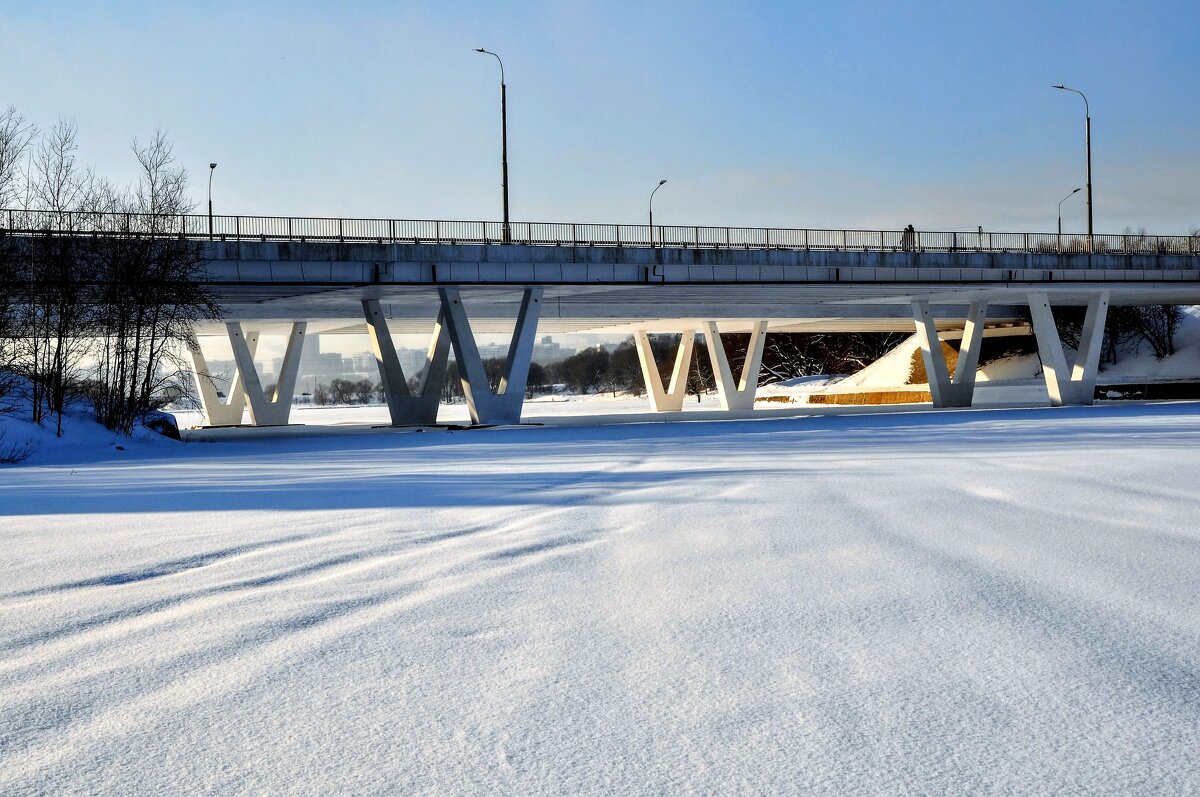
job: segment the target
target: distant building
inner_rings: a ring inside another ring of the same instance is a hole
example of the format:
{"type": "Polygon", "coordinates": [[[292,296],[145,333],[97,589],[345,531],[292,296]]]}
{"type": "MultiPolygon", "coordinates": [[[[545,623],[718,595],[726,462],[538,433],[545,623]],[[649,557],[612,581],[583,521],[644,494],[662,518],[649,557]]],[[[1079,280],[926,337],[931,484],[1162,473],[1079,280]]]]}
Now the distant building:
{"type": "MultiPolygon", "coordinates": [[[[563,347],[553,340],[551,336],[545,336],[535,343],[532,357],[533,361],[544,365],[562,361],[575,354],[577,350],[563,347]]],[[[507,356],[509,347],[507,344],[482,344],[478,346],[481,359],[501,358],[507,356]]]]}
{"type": "Polygon", "coordinates": [[[533,360],[544,365],[562,361],[577,353],[575,349],[565,348],[553,341],[552,336],[545,336],[534,345],[533,360]]]}

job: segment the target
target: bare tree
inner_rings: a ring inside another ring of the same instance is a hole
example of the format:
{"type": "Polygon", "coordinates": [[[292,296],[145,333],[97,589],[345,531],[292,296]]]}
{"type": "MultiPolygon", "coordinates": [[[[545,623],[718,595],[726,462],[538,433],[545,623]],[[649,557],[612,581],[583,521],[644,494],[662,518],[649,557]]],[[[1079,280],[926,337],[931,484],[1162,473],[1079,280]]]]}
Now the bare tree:
{"type": "MultiPolygon", "coordinates": [[[[93,285],[89,259],[83,256],[83,241],[69,236],[48,235],[27,241],[27,273],[23,295],[17,295],[19,336],[18,363],[30,383],[32,419],[40,424],[48,412],[57,418],[56,433],[62,434],[62,415],[68,394],[80,379],[82,361],[88,350],[89,293],[93,285]]],[[[31,173],[26,176],[28,198],[47,231],[71,228],[93,181],[91,173],[80,169],[76,164],[77,134],[75,123],[60,121],[40,137],[32,158],[31,173]]]]}
{"type": "MultiPolygon", "coordinates": [[[[15,107],[9,106],[0,112],[0,209],[13,208],[20,196],[24,176],[20,167],[22,161],[37,132],[36,127],[17,112],[15,107]]],[[[0,227],[4,226],[4,220],[0,220],[0,227]]]]}
{"type": "MultiPolygon", "coordinates": [[[[7,398],[18,384],[13,371],[16,358],[16,348],[14,344],[14,315],[17,309],[16,294],[19,278],[19,264],[23,251],[17,239],[4,233],[10,225],[8,213],[0,213],[0,412],[8,408],[7,398]]],[[[20,165],[36,133],[36,128],[10,106],[0,112],[0,211],[12,207],[20,196],[24,178],[20,165]]]]}
{"type": "Polygon", "coordinates": [[[131,192],[120,192],[103,185],[92,193],[94,209],[109,211],[110,235],[101,241],[97,255],[100,291],[96,381],[91,396],[98,420],[110,428],[129,433],[140,418],[185,387],[187,367],[180,356],[182,347],[193,340],[195,323],[219,315],[215,299],[202,285],[204,265],[199,244],[175,237],[181,216],[193,208],[187,196],[186,170],[175,165],[172,146],[160,130],[145,146],[134,140],[131,148],[141,168],[139,184],[131,192]]]}
{"type": "Polygon", "coordinates": [[[366,379],[355,381],[353,388],[353,397],[356,403],[365,405],[370,404],[375,393],[375,384],[372,380],[366,379]]]}

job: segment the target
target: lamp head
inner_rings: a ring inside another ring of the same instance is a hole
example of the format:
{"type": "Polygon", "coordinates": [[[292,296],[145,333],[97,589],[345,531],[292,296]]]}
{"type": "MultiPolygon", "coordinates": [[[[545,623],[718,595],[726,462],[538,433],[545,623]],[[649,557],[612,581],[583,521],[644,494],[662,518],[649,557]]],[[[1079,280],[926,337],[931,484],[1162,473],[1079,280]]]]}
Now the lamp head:
{"type": "Polygon", "coordinates": [[[477,52],[482,53],[486,53],[486,51],[484,48],[480,47],[481,48],[475,48],[474,51],[477,52]]]}
{"type": "Polygon", "coordinates": [[[210,170],[216,168],[218,164],[214,162],[209,164],[210,170]]]}
{"type": "Polygon", "coordinates": [[[660,186],[664,184],[666,184],[667,180],[666,179],[662,179],[659,183],[660,186]]]}
{"type": "Polygon", "coordinates": [[[1073,190],[1072,194],[1079,192],[1081,189],[1081,187],[1078,187],[1073,190]]]}
{"type": "Polygon", "coordinates": [[[1066,89],[1065,85],[1061,84],[1057,84],[1057,85],[1052,86],[1052,88],[1063,90],[1067,90],[1066,89]]]}

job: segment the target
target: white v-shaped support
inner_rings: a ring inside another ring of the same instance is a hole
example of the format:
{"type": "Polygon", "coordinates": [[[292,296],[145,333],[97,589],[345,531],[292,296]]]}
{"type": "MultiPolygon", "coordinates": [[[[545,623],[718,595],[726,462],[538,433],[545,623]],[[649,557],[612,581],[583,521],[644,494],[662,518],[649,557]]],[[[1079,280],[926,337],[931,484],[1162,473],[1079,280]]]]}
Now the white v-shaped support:
{"type": "Polygon", "coordinates": [[[307,322],[293,322],[274,392],[269,399],[265,394],[254,360],[253,353],[248,344],[247,334],[257,337],[257,333],[244,333],[239,322],[230,322],[226,325],[234,357],[249,406],[251,424],[257,426],[286,425],[289,419],[307,322]]]}
{"type": "Polygon", "coordinates": [[[439,292],[442,308],[442,317],[447,327],[472,421],[477,424],[520,423],[521,416],[539,317],[543,287],[525,288],[513,333],[504,370],[497,389],[492,391],[458,288],[454,287],[440,287],[439,292]]]}
{"type": "Polygon", "coordinates": [[[926,300],[916,300],[912,304],[917,337],[922,354],[934,407],[970,407],[972,402],[981,345],[986,321],[988,302],[978,301],[970,304],[964,326],[958,357],[953,375],[949,373],[936,324],[926,300]]]}
{"type": "Polygon", "coordinates": [[[378,300],[363,300],[362,305],[377,365],[380,373],[392,425],[435,425],[448,364],[450,341],[444,322],[444,313],[440,313],[434,327],[420,383],[413,391],[406,380],[395,349],[394,342],[378,300]]]}
{"type": "MultiPolygon", "coordinates": [[[[202,408],[208,425],[213,426],[241,425],[245,406],[245,394],[240,371],[235,367],[226,401],[222,402],[218,394],[198,339],[188,345],[189,351],[193,365],[193,373],[202,408]]],[[[258,332],[253,332],[245,334],[246,344],[252,359],[256,350],[258,341],[258,332]]]]}
{"type": "Polygon", "coordinates": [[[735,383],[716,322],[710,321],[705,324],[704,332],[722,407],[726,410],[744,410],[753,409],[768,325],[768,321],[758,321],[753,325],[743,367],[739,378],[735,383]]]}
{"type": "Polygon", "coordinates": [[[1057,330],[1047,293],[1041,292],[1029,292],[1028,300],[1034,331],[1051,405],[1078,404],[1090,405],[1093,401],[1104,329],[1110,297],[1109,292],[1100,291],[1090,297],[1085,316],[1079,349],[1070,367],[1057,330]]]}
{"type": "Polygon", "coordinates": [[[661,375],[654,357],[648,334],[645,330],[637,330],[634,336],[637,352],[648,397],[654,412],[681,411],[686,392],[687,380],[695,339],[696,330],[687,330],[682,332],[671,374],[669,386],[664,390],[661,375]]]}

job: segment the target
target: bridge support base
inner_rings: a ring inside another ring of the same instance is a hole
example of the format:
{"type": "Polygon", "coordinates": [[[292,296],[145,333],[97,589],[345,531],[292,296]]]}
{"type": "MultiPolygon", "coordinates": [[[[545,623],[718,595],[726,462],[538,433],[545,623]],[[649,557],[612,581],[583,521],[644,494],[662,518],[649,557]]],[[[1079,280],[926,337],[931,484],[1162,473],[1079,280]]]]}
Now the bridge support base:
{"type": "Polygon", "coordinates": [[[912,305],[918,340],[922,354],[934,407],[971,407],[982,340],[984,332],[988,305],[986,301],[972,303],[969,307],[954,373],[950,374],[935,323],[927,301],[914,301],[912,305]]]}
{"type": "Polygon", "coordinates": [[[419,384],[412,388],[406,379],[399,361],[392,337],[378,300],[363,300],[362,305],[375,358],[379,371],[392,425],[435,425],[448,364],[450,341],[444,322],[444,314],[438,314],[419,384]]]}
{"type": "MultiPolygon", "coordinates": [[[[194,377],[201,405],[207,424],[214,426],[241,425],[245,407],[245,392],[240,370],[235,368],[231,381],[229,393],[226,401],[222,402],[219,397],[198,339],[188,347],[193,367],[194,377]]],[[[252,360],[257,347],[258,332],[245,333],[245,342],[252,360]]]]}
{"type": "Polygon", "coordinates": [[[453,349],[472,422],[479,424],[520,423],[540,311],[543,288],[525,288],[503,371],[496,390],[492,391],[458,288],[441,286],[439,293],[442,308],[441,315],[445,322],[453,349]]]}
{"type": "Polygon", "coordinates": [[[740,376],[735,382],[716,322],[708,321],[704,330],[706,343],[712,364],[719,397],[722,408],[726,410],[753,410],[767,328],[767,321],[757,321],[752,328],[746,355],[740,376]]]}
{"type": "Polygon", "coordinates": [[[1101,347],[1109,302],[1109,292],[1103,291],[1092,296],[1088,302],[1079,348],[1070,367],[1057,330],[1047,293],[1031,292],[1027,297],[1043,371],[1051,406],[1061,406],[1071,404],[1090,405],[1093,401],[1101,347]]]}
{"type": "Polygon", "coordinates": [[[293,323],[275,388],[269,398],[264,391],[247,337],[252,334],[257,339],[257,333],[244,333],[239,322],[229,322],[226,326],[233,351],[233,355],[249,406],[251,424],[256,426],[283,425],[288,424],[303,345],[303,337],[307,326],[306,322],[293,323]]]}
{"type": "Polygon", "coordinates": [[[651,407],[654,412],[681,412],[686,393],[687,380],[695,341],[695,329],[682,332],[671,374],[669,386],[664,390],[661,375],[653,354],[648,333],[642,329],[635,332],[634,339],[643,377],[651,407]]]}

